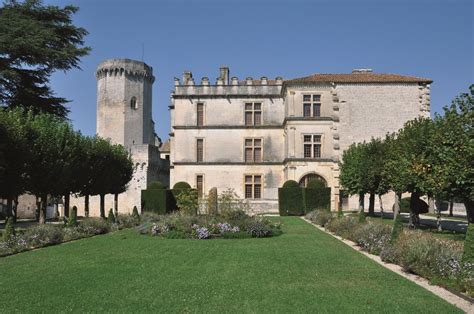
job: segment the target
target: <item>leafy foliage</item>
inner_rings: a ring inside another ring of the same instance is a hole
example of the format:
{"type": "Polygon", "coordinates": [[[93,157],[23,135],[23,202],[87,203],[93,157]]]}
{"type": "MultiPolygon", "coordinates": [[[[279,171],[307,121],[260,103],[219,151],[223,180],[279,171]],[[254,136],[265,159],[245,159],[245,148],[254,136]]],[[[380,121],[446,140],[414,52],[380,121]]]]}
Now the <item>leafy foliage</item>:
{"type": "Polygon", "coordinates": [[[469,263],[474,266],[474,226],[471,222],[471,224],[469,224],[464,243],[464,249],[463,258],[462,258],[465,263],[469,263]]]}
{"type": "Polygon", "coordinates": [[[73,227],[77,225],[77,207],[75,206],[73,206],[71,212],[71,214],[68,221],[68,225],[69,227],[73,227]]]}
{"type": "Polygon", "coordinates": [[[8,241],[13,237],[16,235],[14,224],[14,220],[13,217],[8,217],[6,220],[5,229],[3,235],[3,241],[8,241]]]}
{"type": "Polygon", "coordinates": [[[299,187],[299,185],[296,181],[292,180],[288,180],[283,184],[283,188],[292,188],[299,187]]]}
{"type": "Polygon", "coordinates": [[[176,200],[176,204],[179,210],[180,211],[188,215],[197,215],[198,205],[198,193],[196,189],[182,189],[181,192],[175,195],[176,200]]]}
{"type": "Polygon", "coordinates": [[[108,214],[107,220],[109,223],[114,224],[116,221],[113,209],[111,207],[108,214]]]}
{"type": "Polygon", "coordinates": [[[83,46],[84,38],[87,33],[85,29],[72,25],[72,15],[76,13],[79,8],[72,6],[59,7],[50,5],[44,6],[40,0],[18,1],[11,0],[5,2],[4,6],[0,8],[0,68],[0,102],[10,107],[25,106],[31,106],[35,114],[42,112],[51,113],[64,119],[70,111],[63,105],[69,101],[60,97],[55,97],[53,92],[49,86],[49,79],[53,72],[58,70],[65,71],[75,68],[79,68],[79,58],[88,54],[91,48],[83,46]]]}

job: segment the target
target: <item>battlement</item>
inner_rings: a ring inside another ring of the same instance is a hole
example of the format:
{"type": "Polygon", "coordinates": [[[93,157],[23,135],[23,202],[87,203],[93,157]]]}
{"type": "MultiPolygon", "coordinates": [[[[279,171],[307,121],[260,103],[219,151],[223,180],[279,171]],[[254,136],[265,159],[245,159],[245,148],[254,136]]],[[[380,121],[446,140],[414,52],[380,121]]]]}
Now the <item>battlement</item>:
{"type": "Polygon", "coordinates": [[[153,69],[149,66],[143,62],[129,59],[109,59],[99,64],[96,71],[96,76],[98,80],[108,76],[120,76],[125,75],[131,77],[136,77],[148,80],[152,83],[154,82],[153,69]]]}
{"type": "Polygon", "coordinates": [[[174,82],[175,90],[173,94],[175,96],[206,95],[210,96],[215,95],[276,95],[280,93],[283,82],[283,77],[276,77],[273,81],[264,76],[259,79],[253,79],[253,77],[248,77],[243,80],[239,80],[236,76],[229,79],[229,68],[223,65],[220,69],[218,78],[216,78],[215,85],[211,83],[208,77],[202,77],[199,83],[196,83],[190,71],[184,71],[182,80],[175,78],[174,82]]]}

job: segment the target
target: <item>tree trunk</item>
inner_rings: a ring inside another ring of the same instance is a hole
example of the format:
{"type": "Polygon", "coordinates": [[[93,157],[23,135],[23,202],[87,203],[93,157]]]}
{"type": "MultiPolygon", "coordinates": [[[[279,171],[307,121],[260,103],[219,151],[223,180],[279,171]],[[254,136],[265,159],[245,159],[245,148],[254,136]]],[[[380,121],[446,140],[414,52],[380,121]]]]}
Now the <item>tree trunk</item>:
{"type": "Polygon", "coordinates": [[[416,192],[411,193],[410,204],[410,213],[409,222],[408,226],[411,228],[415,228],[419,227],[419,214],[417,210],[417,205],[419,202],[420,195],[416,192]]]}
{"type": "Polygon", "coordinates": [[[393,219],[395,220],[398,214],[400,214],[400,207],[401,193],[396,192],[395,194],[394,209],[393,211],[394,213],[393,219]]]}
{"type": "Polygon", "coordinates": [[[64,215],[65,217],[69,217],[70,205],[70,195],[71,194],[68,193],[64,194],[64,215]]]}
{"type": "Polygon", "coordinates": [[[41,204],[40,199],[37,195],[36,198],[36,202],[35,219],[38,223],[39,221],[41,208],[41,204]]]}
{"type": "Polygon", "coordinates": [[[375,197],[375,193],[373,192],[371,192],[369,198],[369,202],[368,215],[370,216],[374,216],[375,197]]]}
{"type": "Polygon", "coordinates": [[[454,204],[453,200],[450,200],[449,205],[449,216],[452,217],[453,217],[453,204],[454,204]]]}
{"type": "Polygon", "coordinates": [[[464,202],[463,202],[466,208],[467,217],[468,221],[468,223],[473,223],[474,221],[474,200],[466,199],[465,198],[464,202]]]}
{"type": "Polygon", "coordinates": [[[119,216],[118,215],[118,194],[116,194],[118,193],[114,194],[114,207],[115,217],[119,216]]]}
{"type": "Polygon", "coordinates": [[[14,198],[12,212],[13,210],[13,220],[16,224],[17,219],[18,209],[19,200],[18,202],[18,196],[17,196],[14,198]]]}
{"type": "Polygon", "coordinates": [[[84,213],[85,217],[89,217],[89,195],[85,195],[85,204],[84,208],[85,214],[84,213]]]}
{"type": "Polygon", "coordinates": [[[46,219],[47,201],[47,194],[41,196],[41,201],[39,217],[39,224],[44,224],[46,223],[46,219]]]}
{"type": "Polygon", "coordinates": [[[13,198],[12,197],[8,197],[7,200],[6,212],[6,216],[7,218],[12,217],[13,200],[13,198]]]}
{"type": "Polygon", "coordinates": [[[382,196],[380,194],[378,196],[380,209],[381,215],[382,220],[384,217],[384,210],[382,200],[382,196]]]}
{"type": "Polygon", "coordinates": [[[104,194],[100,194],[100,216],[101,218],[105,218],[105,196],[104,194]]]}
{"type": "Polygon", "coordinates": [[[429,213],[430,213],[434,214],[435,212],[435,205],[434,198],[432,196],[428,196],[428,200],[429,210],[428,208],[429,213]]]}
{"type": "Polygon", "coordinates": [[[364,209],[364,199],[365,195],[364,193],[360,193],[359,196],[359,211],[362,211],[363,213],[364,209]]]}
{"type": "Polygon", "coordinates": [[[441,207],[438,207],[437,210],[437,229],[440,233],[442,231],[441,214],[441,207]]]}

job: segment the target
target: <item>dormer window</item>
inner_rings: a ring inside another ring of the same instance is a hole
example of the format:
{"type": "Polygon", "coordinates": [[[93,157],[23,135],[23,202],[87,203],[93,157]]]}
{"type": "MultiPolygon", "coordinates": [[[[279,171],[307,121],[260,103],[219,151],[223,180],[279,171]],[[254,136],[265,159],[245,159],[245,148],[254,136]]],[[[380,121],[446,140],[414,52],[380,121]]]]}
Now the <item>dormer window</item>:
{"type": "Polygon", "coordinates": [[[130,101],[130,105],[131,109],[135,110],[138,109],[138,105],[137,102],[136,97],[132,97],[130,101]]]}

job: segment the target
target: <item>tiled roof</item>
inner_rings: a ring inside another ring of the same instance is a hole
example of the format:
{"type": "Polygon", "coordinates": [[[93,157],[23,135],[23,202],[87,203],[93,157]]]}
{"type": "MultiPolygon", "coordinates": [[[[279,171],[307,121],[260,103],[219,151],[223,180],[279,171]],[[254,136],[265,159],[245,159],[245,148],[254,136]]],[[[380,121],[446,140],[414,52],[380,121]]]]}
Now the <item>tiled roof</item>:
{"type": "Polygon", "coordinates": [[[169,139],[163,143],[159,148],[159,151],[163,153],[170,152],[170,141],[169,139]]]}
{"type": "Polygon", "coordinates": [[[305,77],[297,78],[283,81],[285,85],[288,85],[306,83],[327,83],[331,82],[338,83],[432,83],[431,79],[400,75],[396,74],[380,73],[365,72],[365,73],[334,74],[322,74],[318,73],[305,77]]]}

